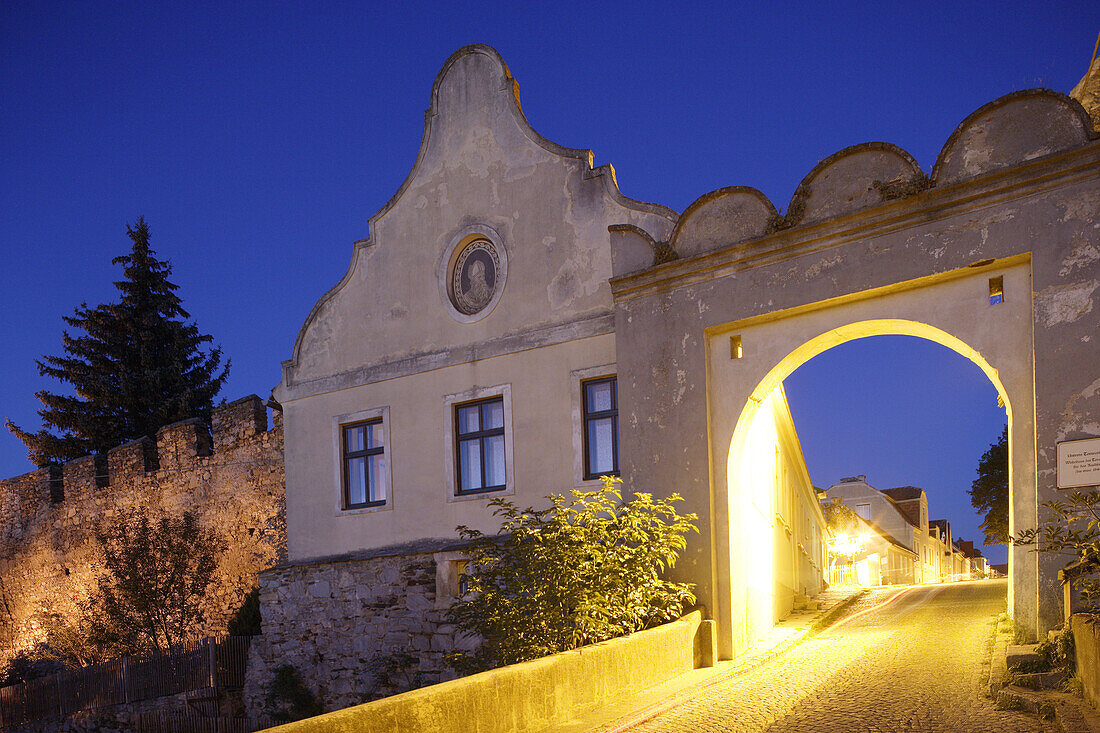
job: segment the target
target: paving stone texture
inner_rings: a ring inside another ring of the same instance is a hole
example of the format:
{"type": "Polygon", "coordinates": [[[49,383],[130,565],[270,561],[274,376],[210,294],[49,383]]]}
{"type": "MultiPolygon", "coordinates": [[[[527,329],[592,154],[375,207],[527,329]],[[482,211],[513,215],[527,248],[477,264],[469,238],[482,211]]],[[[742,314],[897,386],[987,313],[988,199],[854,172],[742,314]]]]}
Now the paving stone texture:
{"type": "Polygon", "coordinates": [[[1007,732],[1048,730],[1041,720],[1019,712],[998,709],[982,691],[987,672],[994,619],[1005,607],[1005,582],[978,581],[954,584],[918,586],[899,593],[897,588],[873,590],[852,607],[852,613],[825,631],[802,642],[780,656],[757,667],[728,675],[718,683],[705,685],[689,701],[630,729],[635,732],[694,731],[736,732],[749,731],[806,731],[855,732],[882,731],[1007,732]]]}

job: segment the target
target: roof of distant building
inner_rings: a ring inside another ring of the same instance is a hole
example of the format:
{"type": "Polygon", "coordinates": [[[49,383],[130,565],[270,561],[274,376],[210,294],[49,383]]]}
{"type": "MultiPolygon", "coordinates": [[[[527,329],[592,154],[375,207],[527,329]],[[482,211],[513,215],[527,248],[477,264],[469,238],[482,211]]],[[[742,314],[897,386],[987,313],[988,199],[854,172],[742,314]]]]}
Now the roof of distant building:
{"type": "Polygon", "coordinates": [[[981,550],[975,547],[973,542],[960,538],[956,538],[956,545],[965,556],[969,558],[979,558],[983,556],[981,550]]]}
{"type": "Polygon", "coordinates": [[[894,545],[899,549],[917,558],[917,554],[911,550],[906,546],[896,539],[890,534],[876,525],[875,523],[860,518],[861,523],[865,524],[877,534],[890,543],[894,545]]]}
{"type": "Polygon", "coordinates": [[[906,486],[880,490],[880,491],[896,501],[907,501],[919,499],[925,490],[912,486],[906,486]]]}

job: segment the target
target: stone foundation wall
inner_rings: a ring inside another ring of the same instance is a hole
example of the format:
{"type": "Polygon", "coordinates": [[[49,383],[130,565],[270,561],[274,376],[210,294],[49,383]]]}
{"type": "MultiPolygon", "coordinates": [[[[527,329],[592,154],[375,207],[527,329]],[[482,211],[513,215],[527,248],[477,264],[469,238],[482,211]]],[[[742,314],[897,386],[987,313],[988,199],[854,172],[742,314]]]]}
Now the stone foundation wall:
{"type": "Polygon", "coordinates": [[[255,585],[258,571],[286,560],[285,488],[281,415],[277,411],[269,429],[266,408],[255,394],[214,409],[212,434],[198,420],[185,421],[161,428],[155,442],[144,438],[112,449],[106,456],[86,456],[57,467],[43,469],[0,481],[0,664],[46,640],[41,614],[49,611],[77,624],[102,572],[102,550],[95,536],[97,529],[122,520],[131,512],[194,511],[202,525],[219,533],[224,544],[203,614],[205,635],[225,634],[226,624],[255,585]]]}
{"type": "Polygon", "coordinates": [[[249,718],[269,720],[265,699],[276,669],[283,664],[293,665],[327,712],[456,677],[444,658],[451,651],[470,648],[475,641],[461,635],[445,619],[446,608],[457,589],[456,552],[428,551],[422,546],[398,553],[279,567],[260,574],[263,634],[252,640],[245,691],[245,704],[249,718]]]}

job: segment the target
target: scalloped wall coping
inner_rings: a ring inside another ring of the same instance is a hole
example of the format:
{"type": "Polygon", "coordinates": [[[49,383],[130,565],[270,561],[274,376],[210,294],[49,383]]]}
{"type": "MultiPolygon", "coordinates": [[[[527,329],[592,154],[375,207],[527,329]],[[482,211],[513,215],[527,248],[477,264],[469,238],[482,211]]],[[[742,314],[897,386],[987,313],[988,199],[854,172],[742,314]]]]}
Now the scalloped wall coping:
{"type": "Polygon", "coordinates": [[[821,161],[803,178],[792,197],[787,214],[791,224],[811,223],[839,217],[879,205],[884,202],[882,184],[899,183],[924,175],[915,159],[905,150],[893,144],[884,142],[866,142],[842,149],[821,161]]]}
{"type": "Polygon", "coordinates": [[[720,248],[762,238],[773,231],[840,218],[937,185],[950,185],[1025,163],[1030,160],[1079,147],[1100,136],[1092,130],[1090,116],[1076,99],[1048,89],[1029,89],[1008,94],[978,108],[960,123],[942,148],[930,176],[926,176],[912,155],[897,145],[884,142],[867,142],[847,147],[820,161],[800,182],[783,217],[779,217],[772,203],[756,189],[740,186],[724,187],[700,196],[682,213],[669,242],[679,257],[690,257],[720,248]],[[762,211],[745,211],[752,196],[771,214],[761,226],[762,211]]]}
{"type": "Polygon", "coordinates": [[[764,194],[755,188],[743,186],[732,186],[718,189],[702,195],[691,204],[680,217],[670,239],[670,246],[679,256],[688,257],[762,236],[766,233],[769,225],[777,214],[776,208],[764,194]]]}
{"type": "Polygon", "coordinates": [[[962,121],[945,143],[933,168],[932,179],[938,185],[947,185],[967,180],[1031,160],[1084,145],[1094,137],[1090,118],[1078,101],[1064,94],[1046,89],[1030,89],[1010,93],[982,106],[962,121]]]}

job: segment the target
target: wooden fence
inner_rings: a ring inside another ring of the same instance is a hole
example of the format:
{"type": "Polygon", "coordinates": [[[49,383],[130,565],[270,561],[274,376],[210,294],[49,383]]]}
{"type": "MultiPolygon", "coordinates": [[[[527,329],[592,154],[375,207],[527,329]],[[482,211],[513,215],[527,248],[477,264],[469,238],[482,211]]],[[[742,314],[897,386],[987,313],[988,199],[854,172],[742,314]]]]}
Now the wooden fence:
{"type": "Polygon", "coordinates": [[[156,712],[138,714],[132,721],[132,730],[136,733],[252,733],[259,728],[252,720],[243,718],[217,717],[204,717],[193,713],[171,713],[156,712]]]}
{"type": "Polygon", "coordinates": [[[174,647],[165,652],[125,658],[33,680],[21,684],[0,689],[0,728],[9,729],[14,726],[49,717],[63,718],[75,712],[119,704],[125,704],[202,689],[217,690],[243,687],[250,637],[210,637],[174,647]]]}

